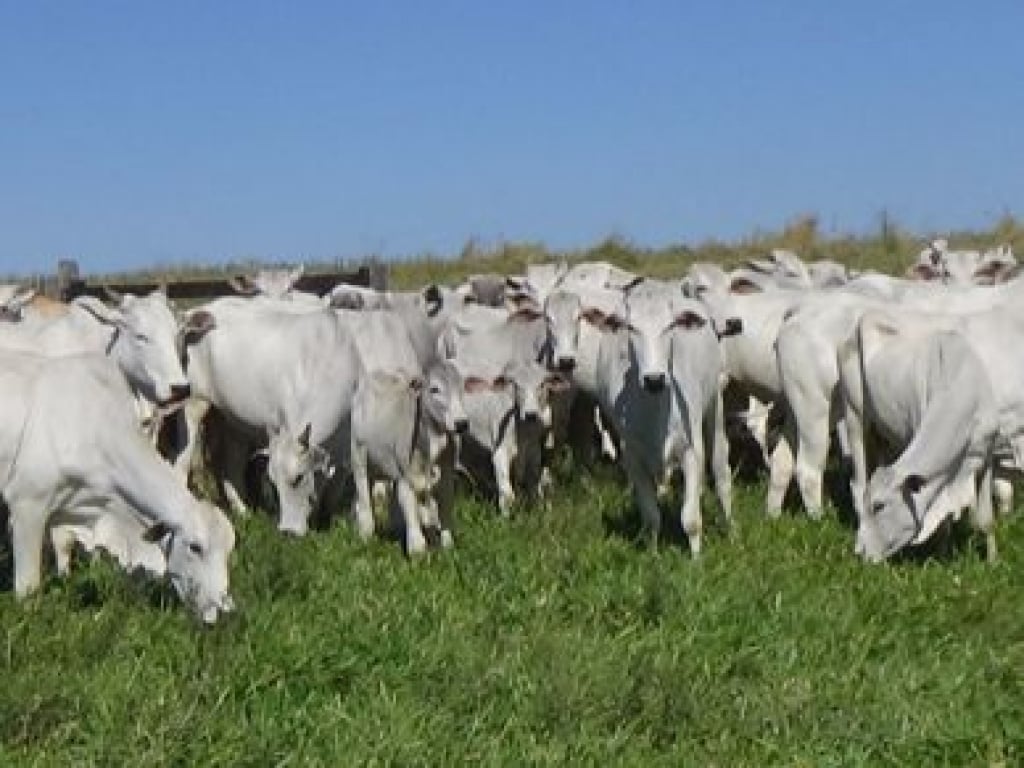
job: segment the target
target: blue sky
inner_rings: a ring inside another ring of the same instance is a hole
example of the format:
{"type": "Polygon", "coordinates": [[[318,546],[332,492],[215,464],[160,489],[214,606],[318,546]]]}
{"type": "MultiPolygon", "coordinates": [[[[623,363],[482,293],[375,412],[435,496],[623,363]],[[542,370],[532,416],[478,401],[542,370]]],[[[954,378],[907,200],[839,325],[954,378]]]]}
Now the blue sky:
{"type": "Polygon", "coordinates": [[[0,0],[0,273],[49,270],[58,256],[74,256],[87,272],[246,258],[289,260],[456,253],[465,241],[538,240],[557,248],[583,247],[614,233],[648,246],[737,236],[780,227],[799,213],[816,212],[826,230],[864,231],[875,226],[882,208],[915,232],[991,225],[1004,211],[1024,215],[1024,3],[1005,1],[806,0],[461,2],[68,2],[0,0]]]}

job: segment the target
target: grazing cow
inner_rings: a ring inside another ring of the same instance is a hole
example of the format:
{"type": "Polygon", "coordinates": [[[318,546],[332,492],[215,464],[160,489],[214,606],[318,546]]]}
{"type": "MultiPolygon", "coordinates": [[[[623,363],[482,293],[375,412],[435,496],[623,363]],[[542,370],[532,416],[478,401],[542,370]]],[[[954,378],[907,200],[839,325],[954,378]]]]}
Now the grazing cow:
{"type": "Polygon", "coordinates": [[[450,361],[436,361],[422,377],[375,370],[361,378],[353,398],[350,459],[356,494],[353,514],[359,534],[368,539],[374,530],[370,488],[371,473],[391,481],[395,501],[403,514],[406,552],[411,556],[425,552],[426,542],[422,528],[428,526],[439,528],[443,546],[451,546],[453,542],[450,520],[455,447],[453,435],[467,431],[469,425],[462,399],[462,379],[450,361]],[[441,500],[434,498],[436,492],[445,495],[441,500]]]}
{"type": "Polygon", "coordinates": [[[851,487],[858,520],[857,551],[870,561],[888,557],[909,544],[923,543],[944,520],[970,506],[976,526],[985,532],[989,560],[996,556],[992,508],[992,464],[998,424],[997,405],[985,366],[964,336],[958,332],[901,326],[898,317],[884,312],[870,312],[861,317],[854,334],[840,350],[841,385],[853,466],[851,487]],[[876,468],[867,481],[869,468],[865,442],[868,431],[901,454],[892,465],[876,468]],[[976,492],[977,476],[983,479],[981,493],[976,492]]]}
{"type": "Polygon", "coordinates": [[[710,444],[711,462],[718,497],[726,519],[731,519],[731,479],[722,413],[722,355],[717,334],[702,303],[684,297],[678,284],[644,281],[627,291],[620,310],[610,316],[598,311],[587,313],[586,319],[604,331],[598,363],[598,391],[603,410],[611,416],[621,439],[621,460],[633,486],[634,496],[641,512],[643,529],[655,545],[661,525],[657,489],[675,467],[681,468],[684,481],[684,495],[681,513],[682,525],[693,554],[700,553],[702,531],[700,497],[703,486],[706,438],[710,444]]]}
{"type": "MultiPolygon", "coordinates": [[[[205,622],[212,623],[233,605],[228,589],[228,560],[234,544],[234,532],[221,510],[195,499],[178,477],[143,438],[134,419],[130,392],[117,368],[102,355],[88,354],[49,357],[0,351],[0,389],[4,394],[0,417],[0,493],[9,510],[16,593],[21,597],[40,586],[43,543],[48,528],[104,528],[109,542],[111,529],[131,540],[144,530],[143,539],[159,544],[164,570],[180,596],[205,622]]],[[[57,535],[57,541],[67,541],[68,535],[57,535]]]]}

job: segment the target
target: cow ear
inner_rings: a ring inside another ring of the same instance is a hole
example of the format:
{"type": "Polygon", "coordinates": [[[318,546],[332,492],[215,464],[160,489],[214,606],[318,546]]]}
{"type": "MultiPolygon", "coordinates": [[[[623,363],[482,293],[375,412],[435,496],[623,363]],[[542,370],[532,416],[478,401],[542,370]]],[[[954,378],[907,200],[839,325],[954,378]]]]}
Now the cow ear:
{"type": "Polygon", "coordinates": [[[245,275],[238,275],[227,278],[227,282],[230,287],[238,293],[242,295],[254,295],[259,291],[249,277],[245,275]]]}
{"type": "Polygon", "coordinates": [[[308,421],[303,430],[298,436],[297,441],[303,450],[309,450],[311,434],[311,423],[308,421]]]}
{"type": "Polygon", "coordinates": [[[914,264],[906,273],[907,277],[911,279],[927,281],[937,279],[941,276],[940,272],[930,265],[926,264],[914,264]]]}
{"type": "Polygon", "coordinates": [[[165,538],[171,534],[172,530],[170,526],[164,522],[157,522],[150,526],[143,535],[143,539],[150,543],[157,543],[162,542],[165,538]]]}
{"type": "Polygon", "coordinates": [[[492,388],[498,390],[502,390],[514,384],[512,379],[503,374],[496,376],[491,383],[492,388]]]}
{"type": "Polygon", "coordinates": [[[98,321],[103,324],[115,326],[122,329],[125,327],[125,321],[122,314],[119,310],[110,307],[100,300],[91,296],[80,296],[73,301],[74,304],[80,307],[92,315],[98,321]]]}
{"type": "Polygon", "coordinates": [[[182,327],[182,331],[187,342],[194,342],[216,327],[216,321],[213,314],[205,310],[197,310],[186,317],[182,327]]]}
{"type": "Polygon", "coordinates": [[[521,308],[509,315],[508,322],[517,322],[521,323],[532,322],[542,317],[542,313],[532,306],[527,306],[521,308]]]}
{"type": "Polygon", "coordinates": [[[490,382],[478,376],[467,376],[464,380],[463,386],[466,393],[477,393],[491,389],[490,388],[490,382]]]}
{"type": "Polygon", "coordinates": [[[730,293],[743,294],[747,294],[763,292],[762,287],[745,277],[737,277],[730,282],[729,289],[730,293]]]}
{"type": "Polygon", "coordinates": [[[704,327],[707,323],[706,319],[697,313],[689,310],[677,314],[673,321],[673,326],[689,330],[698,329],[704,327]]]}
{"type": "Polygon", "coordinates": [[[599,328],[604,324],[605,313],[601,310],[595,307],[589,307],[580,312],[580,317],[587,322],[599,328]]]}
{"type": "Polygon", "coordinates": [[[551,391],[556,392],[561,392],[569,388],[571,384],[568,378],[557,372],[549,373],[544,382],[545,386],[551,391]]]}
{"type": "Polygon", "coordinates": [[[903,481],[903,488],[911,494],[916,494],[924,487],[925,481],[921,475],[915,473],[907,476],[903,481]]]}

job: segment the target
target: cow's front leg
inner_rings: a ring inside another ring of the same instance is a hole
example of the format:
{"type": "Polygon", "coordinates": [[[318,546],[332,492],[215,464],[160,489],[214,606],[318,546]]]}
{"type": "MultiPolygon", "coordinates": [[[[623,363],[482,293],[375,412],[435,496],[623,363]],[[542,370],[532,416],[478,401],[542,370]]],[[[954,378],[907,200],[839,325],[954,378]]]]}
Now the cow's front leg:
{"type": "Polygon", "coordinates": [[[371,488],[369,478],[368,456],[364,446],[354,442],[351,449],[350,464],[354,487],[353,512],[352,517],[357,532],[361,539],[365,541],[370,539],[374,533],[374,518],[371,488]]]}
{"type": "Polygon", "coordinates": [[[499,510],[502,516],[509,517],[511,513],[511,509],[515,501],[515,492],[511,480],[511,458],[507,446],[503,444],[494,449],[492,456],[492,463],[498,494],[498,500],[499,510]]]}
{"type": "Polygon", "coordinates": [[[977,493],[976,503],[971,507],[971,521],[974,527],[984,533],[986,541],[986,557],[989,562],[994,562],[998,556],[994,527],[995,523],[993,500],[993,467],[990,461],[982,472],[977,493]]]}
{"type": "Polygon", "coordinates": [[[794,467],[795,426],[791,417],[787,415],[785,425],[771,453],[769,486],[766,501],[766,515],[770,518],[777,518],[781,516],[782,508],[786,492],[792,479],[794,467]]]}
{"type": "Polygon", "coordinates": [[[692,555],[696,556],[700,554],[701,548],[702,524],[700,503],[703,484],[704,464],[703,452],[693,446],[687,446],[682,453],[682,467],[684,479],[684,494],[681,512],[681,522],[683,530],[687,537],[692,555]]]}
{"type": "Polygon", "coordinates": [[[22,598],[38,588],[42,577],[42,552],[46,529],[46,503],[21,502],[9,505],[11,538],[14,561],[14,586],[17,597],[22,598]]]}
{"type": "Polygon", "coordinates": [[[426,553],[427,543],[421,528],[420,507],[416,494],[411,485],[406,480],[399,480],[395,484],[397,502],[402,514],[404,526],[406,555],[413,557],[426,553]]]}

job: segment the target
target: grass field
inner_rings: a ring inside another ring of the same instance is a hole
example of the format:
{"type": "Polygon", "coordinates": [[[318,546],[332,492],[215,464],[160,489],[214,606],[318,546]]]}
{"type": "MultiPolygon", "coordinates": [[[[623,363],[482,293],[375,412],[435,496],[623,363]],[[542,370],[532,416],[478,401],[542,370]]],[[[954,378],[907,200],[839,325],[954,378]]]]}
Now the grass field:
{"type": "Polygon", "coordinates": [[[9,591],[0,596],[0,765],[513,765],[540,764],[663,765],[1017,765],[1024,761],[1024,549],[1019,515],[999,528],[1002,561],[988,566],[965,534],[930,557],[870,568],[853,559],[851,532],[833,516],[817,523],[795,514],[773,522],[762,518],[760,485],[737,487],[738,528],[731,536],[721,529],[710,497],[705,499],[706,549],[700,560],[692,560],[672,537],[655,553],[637,548],[631,537],[637,525],[625,488],[611,468],[562,476],[550,505],[503,522],[478,500],[462,500],[456,549],[410,564],[394,541],[383,539],[363,546],[343,523],[300,540],[283,539],[264,514],[241,521],[232,577],[240,613],[210,630],[200,629],[160,586],[131,580],[103,561],[80,565],[69,580],[49,579],[42,594],[18,605],[9,591]]]}

